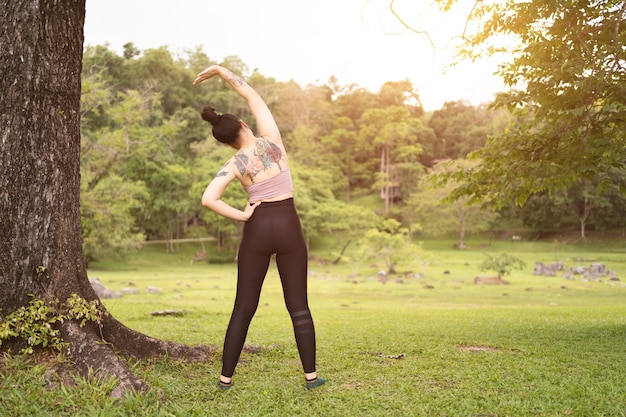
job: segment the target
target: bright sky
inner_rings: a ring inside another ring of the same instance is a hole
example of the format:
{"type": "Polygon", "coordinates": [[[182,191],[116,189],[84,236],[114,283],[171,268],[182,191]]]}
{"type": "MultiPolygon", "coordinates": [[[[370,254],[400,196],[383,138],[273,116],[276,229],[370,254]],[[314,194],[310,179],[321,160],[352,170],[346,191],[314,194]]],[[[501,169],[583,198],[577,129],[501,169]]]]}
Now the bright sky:
{"type": "Polygon", "coordinates": [[[466,10],[460,10],[456,17],[437,13],[428,8],[432,0],[395,0],[394,9],[413,29],[428,30],[435,48],[427,36],[406,29],[390,11],[391,0],[187,0],[168,1],[150,0],[86,0],[85,45],[109,44],[110,48],[121,53],[123,43],[132,42],[141,50],[166,46],[175,54],[200,45],[211,60],[218,61],[230,55],[238,56],[251,70],[257,69],[264,75],[282,81],[294,80],[304,87],[310,83],[326,83],[331,75],[336,77],[341,85],[356,84],[377,93],[385,81],[410,80],[417,89],[426,110],[438,110],[445,101],[465,99],[474,104],[491,101],[494,93],[503,89],[501,82],[493,73],[496,63],[463,63],[451,68],[453,50],[449,44],[452,37],[462,32],[466,10]]]}

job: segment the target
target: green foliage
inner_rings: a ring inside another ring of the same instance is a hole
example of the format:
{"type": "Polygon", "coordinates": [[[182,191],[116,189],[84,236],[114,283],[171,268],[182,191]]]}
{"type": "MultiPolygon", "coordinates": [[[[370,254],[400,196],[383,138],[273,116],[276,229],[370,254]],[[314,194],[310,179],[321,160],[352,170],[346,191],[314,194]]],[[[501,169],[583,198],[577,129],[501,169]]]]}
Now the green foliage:
{"type": "Polygon", "coordinates": [[[428,143],[428,153],[423,157],[431,166],[433,160],[450,159],[465,159],[469,153],[484,146],[489,136],[503,134],[503,125],[509,124],[512,118],[506,110],[498,110],[488,109],[486,105],[473,106],[464,101],[446,102],[441,109],[434,111],[427,124],[434,130],[433,142],[428,143]]]}
{"type": "MultiPolygon", "coordinates": [[[[519,151],[516,144],[500,138],[534,128],[527,105],[515,119],[505,108],[495,110],[460,102],[447,103],[433,114],[424,114],[416,88],[407,80],[386,82],[377,93],[352,85],[340,85],[333,77],[325,84],[302,87],[293,81],[279,82],[247,67],[239,57],[229,56],[220,63],[241,74],[265,98],[278,123],[289,155],[297,204],[309,242],[313,243],[342,221],[337,216],[345,215],[349,224],[362,197],[386,203],[376,212],[390,218],[405,219],[403,226],[428,225],[426,232],[449,230],[463,211],[445,212],[436,220],[451,220],[444,228],[421,216],[438,212],[420,206],[419,185],[425,170],[441,158],[455,158],[473,152],[483,163],[450,174],[450,200],[458,197],[462,207],[479,213],[466,223],[468,233],[489,227],[489,221],[476,220],[484,213],[468,204],[495,200],[499,188],[516,195],[500,201],[507,205],[518,197],[527,197],[518,185],[526,175],[534,175],[535,165],[502,162],[519,151]],[[488,136],[498,149],[483,154],[475,149],[485,144],[488,136]],[[321,214],[332,214],[333,220],[326,222],[321,214]],[[479,171],[488,165],[492,171],[479,171]],[[356,208],[343,208],[344,203],[356,208]]],[[[86,47],[83,60],[81,171],[81,211],[87,261],[134,253],[144,240],[185,238],[190,224],[205,228],[198,237],[214,236],[224,254],[234,252],[242,229],[241,224],[216,215],[202,207],[199,200],[207,184],[232,154],[232,149],[219,144],[211,137],[210,126],[199,117],[199,110],[204,103],[242,118],[256,131],[255,122],[243,99],[221,81],[193,87],[191,82],[198,71],[215,62],[199,48],[187,51],[180,57],[163,48],[140,51],[128,43],[120,56],[106,46],[86,47]]],[[[623,219],[619,210],[626,199],[613,193],[611,207],[595,207],[586,225],[596,228],[622,227],[623,219]]],[[[246,193],[236,185],[229,187],[223,199],[237,208],[246,204],[246,193]]],[[[567,177],[570,173],[554,165],[554,177],[567,177]]],[[[356,226],[354,239],[364,236],[363,228],[356,226]]],[[[601,176],[593,179],[606,188],[607,180],[601,176]]],[[[522,145],[519,155],[530,154],[522,145]]],[[[543,158],[532,163],[543,164],[543,158]]]]}
{"type": "Polygon", "coordinates": [[[357,128],[355,124],[347,117],[340,117],[335,120],[333,129],[328,135],[321,137],[320,142],[321,151],[324,158],[328,165],[338,171],[336,177],[336,195],[342,197],[349,202],[354,188],[362,185],[360,182],[363,177],[363,164],[355,157],[360,146],[357,128]]]}
{"type": "Polygon", "coordinates": [[[376,227],[381,220],[373,210],[356,205],[351,205],[331,198],[316,205],[314,209],[306,211],[303,217],[303,222],[306,226],[307,234],[310,239],[332,236],[341,246],[337,255],[335,262],[338,262],[342,257],[346,249],[352,242],[361,238],[366,231],[376,227]]]}
{"type": "Polygon", "coordinates": [[[232,264],[236,263],[237,253],[235,252],[221,252],[223,253],[212,254],[207,256],[207,260],[208,264],[215,265],[228,264],[232,264]]]}
{"type": "Polygon", "coordinates": [[[61,314],[58,316],[60,321],[67,320],[76,320],[80,321],[80,326],[83,327],[88,321],[94,323],[100,328],[102,324],[102,311],[100,307],[100,301],[96,299],[94,300],[88,301],[76,294],[72,294],[61,306],[61,314]]]}
{"type": "Polygon", "coordinates": [[[470,155],[481,163],[473,168],[446,175],[458,181],[460,185],[453,194],[454,198],[469,196],[476,200],[488,200],[501,207],[511,200],[522,206],[533,192],[564,190],[577,181],[597,178],[602,182],[612,182],[610,171],[614,169],[624,170],[626,158],[626,109],[623,98],[626,91],[626,69],[623,64],[623,46],[626,41],[626,10],[621,0],[605,0],[590,2],[571,0],[556,2],[537,0],[524,1],[509,0],[501,2],[477,4],[473,16],[478,26],[475,33],[469,34],[464,52],[466,56],[476,57],[506,48],[512,59],[500,66],[498,71],[510,90],[498,96],[494,105],[515,111],[517,123],[500,135],[490,138],[485,147],[470,155]]]}
{"type": "Polygon", "coordinates": [[[476,204],[470,203],[468,198],[462,197],[452,201],[447,198],[455,187],[454,183],[448,182],[445,186],[433,187],[429,186],[433,177],[442,172],[448,172],[460,166],[471,167],[472,163],[465,160],[456,160],[436,165],[431,172],[421,183],[421,190],[410,195],[406,202],[407,206],[405,213],[406,219],[413,229],[419,229],[425,236],[440,237],[455,232],[459,235],[458,248],[465,248],[464,241],[466,234],[474,234],[488,230],[492,227],[498,217],[498,213],[489,207],[483,208],[476,204]]]}
{"type": "Polygon", "coordinates": [[[509,275],[514,270],[523,270],[526,266],[526,262],[521,259],[514,256],[502,253],[497,256],[487,253],[485,253],[486,258],[481,265],[481,271],[493,271],[497,273],[499,277],[509,275]]]}
{"type": "Polygon", "coordinates": [[[614,181],[610,184],[602,183],[596,177],[589,180],[582,179],[573,183],[565,190],[551,193],[541,192],[530,196],[526,204],[519,211],[519,215],[525,225],[538,230],[548,231],[579,226],[581,240],[586,238],[586,230],[592,224],[596,230],[611,228],[621,228],[624,224],[624,200],[619,190],[620,186],[626,182],[626,171],[612,170],[611,175],[614,181]]]}
{"type": "Polygon", "coordinates": [[[0,347],[3,340],[14,338],[24,339],[28,347],[22,349],[20,353],[25,354],[32,354],[35,347],[51,348],[60,351],[65,347],[56,324],[69,320],[79,320],[81,328],[88,321],[101,325],[102,311],[98,300],[88,301],[74,294],[56,309],[46,304],[44,300],[32,296],[31,300],[27,306],[23,306],[6,316],[0,316],[0,347]]]}
{"type": "Polygon", "coordinates": [[[125,180],[115,174],[111,174],[102,180],[92,189],[81,194],[81,215],[85,258],[91,261],[104,257],[128,255],[132,250],[139,249],[145,239],[145,234],[138,230],[133,214],[143,211],[149,200],[149,193],[144,183],[125,180]]]}
{"type": "Polygon", "coordinates": [[[26,340],[28,347],[21,350],[21,353],[28,354],[33,353],[33,348],[39,346],[46,347],[50,347],[57,350],[61,350],[63,346],[58,329],[54,328],[54,324],[62,320],[51,308],[46,305],[44,301],[33,297],[27,306],[21,307],[7,316],[0,317],[0,345],[5,340],[16,337],[26,340]]]}
{"type": "Polygon", "coordinates": [[[363,261],[370,259],[378,259],[383,262],[387,272],[391,274],[395,273],[398,267],[412,264],[420,258],[420,248],[415,244],[411,242],[408,236],[408,229],[402,228],[400,223],[394,219],[386,219],[378,228],[368,230],[359,242],[359,258],[363,261]]]}
{"type": "Polygon", "coordinates": [[[396,198],[393,194],[394,186],[399,183],[400,179],[404,179],[403,183],[407,193],[411,191],[412,185],[416,183],[408,178],[416,179],[421,172],[419,158],[422,152],[419,133],[424,133],[420,119],[410,117],[409,109],[399,106],[390,106],[385,108],[367,110],[360,119],[359,126],[359,133],[362,143],[367,144],[371,153],[368,158],[370,178],[375,179],[368,184],[371,189],[380,190],[385,202],[385,214],[389,213],[392,205],[396,198]],[[376,161],[372,156],[379,155],[378,173],[372,177],[376,161]]]}

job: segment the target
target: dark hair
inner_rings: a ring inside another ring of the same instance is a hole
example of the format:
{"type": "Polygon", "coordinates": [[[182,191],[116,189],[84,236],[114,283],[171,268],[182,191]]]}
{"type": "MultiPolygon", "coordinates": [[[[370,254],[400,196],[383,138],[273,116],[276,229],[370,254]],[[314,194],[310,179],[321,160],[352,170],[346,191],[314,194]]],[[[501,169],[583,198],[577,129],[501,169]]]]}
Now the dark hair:
{"type": "Polygon", "coordinates": [[[212,132],[214,137],[219,141],[225,144],[234,145],[238,138],[242,126],[239,118],[229,113],[217,114],[213,108],[207,105],[203,107],[201,113],[202,119],[213,125],[212,132]]]}

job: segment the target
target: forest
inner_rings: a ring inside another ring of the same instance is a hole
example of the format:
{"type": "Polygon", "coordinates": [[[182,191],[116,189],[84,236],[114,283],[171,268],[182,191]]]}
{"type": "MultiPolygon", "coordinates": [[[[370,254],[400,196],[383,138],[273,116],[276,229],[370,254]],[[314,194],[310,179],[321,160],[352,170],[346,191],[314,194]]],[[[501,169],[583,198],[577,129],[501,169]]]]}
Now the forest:
{"type": "MultiPolygon", "coordinates": [[[[522,204],[512,199],[496,206],[465,197],[445,201],[456,182],[438,183],[428,179],[455,169],[475,166],[477,158],[470,158],[491,142],[516,129],[522,123],[519,115],[503,106],[473,105],[464,101],[447,102],[438,110],[428,112],[421,106],[419,92],[409,80],[387,81],[376,93],[353,84],[343,85],[333,78],[323,84],[302,86],[293,81],[280,82],[256,69],[252,71],[235,55],[216,63],[199,48],[176,56],[165,47],[141,51],[129,42],[120,55],[104,44],[84,48],[81,105],[81,215],[86,261],[130,253],[148,241],[214,237],[219,253],[232,259],[242,225],[220,217],[200,205],[201,193],[233,151],[211,138],[210,126],[200,118],[199,109],[206,104],[241,117],[254,128],[254,120],[241,99],[220,81],[193,87],[194,75],[211,64],[220,64],[243,76],[267,101],[277,121],[290,156],[298,206],[309,245],[313,245],[322,236],[337,236],[338,247],[345,247],[368,234],[371,241],[377,231],[412,239],[454,235],[462,249],[466,235],[482,232],[508,236],[506,230],[524,230],[536,237],[560,231],[572,231],[585,240],[588,231],[621,230],[626,226],[626,201],[618,184],[626,185],[626,170],[612,169],[613,180],[610,184],[596,176],[585,176],[559,191],[543,190],[528,195],[522,204]]],[[[246,203],[246,193],[238,186],[229,187],[224,199],[238,208],[246,203]]]]}

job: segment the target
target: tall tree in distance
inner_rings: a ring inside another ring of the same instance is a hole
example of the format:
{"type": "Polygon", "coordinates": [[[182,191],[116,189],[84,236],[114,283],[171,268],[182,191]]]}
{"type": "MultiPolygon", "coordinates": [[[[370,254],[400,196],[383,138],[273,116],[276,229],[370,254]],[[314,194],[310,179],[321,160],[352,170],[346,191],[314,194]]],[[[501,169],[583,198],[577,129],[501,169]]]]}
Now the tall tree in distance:
{"type": "MultiPolygon", "coordinates": [[[[79,201],[80,187],[80,110],[83,31],[85,8],[85,0],[53,0],[25,1],[5,2],[0,12],[0,60],[2,100],[0,104],[0,243],[0,310],[5,316],[27,305],[33,297],[44,302],[52,314],[62,314],[69,300],[79,298],[98,307],[98,320],[90,320],[84,325],[76,318],[53,323],[65,343],[75,370],[86,375],[91,368],[101,377],[116,377],[118,384],[111,396],[122,396],[131,390],[143,390],[147,388],[144,382],[135,377],[125,362],[117,354],[139,358],[167,354],[171,357],[206,358],[206,352],[177,344],[153,339],[127,328],[108,314],[100,303],[88,280],[83,257],[79,201]]],[[[1,349],[13,351],[20,348],[18,339],[3,340],[1,349]]]]}
{"type": "Polygon", "coordinates": [[[393,106],[383,109],[369,109],[362,115],[359,133],[365,143],[370,143],[376,149],[380,156],[380,168],[375,187],[381,190],[381,196],[385,204],[385,213],[389,212],[395,199],[399,198],[399,180],[401,176],[401,170],[419,171],[419,157],[422,151],[418,133],[422,127],[419,119],[410,117],[409,111],[406,107],[393,106]]]}

